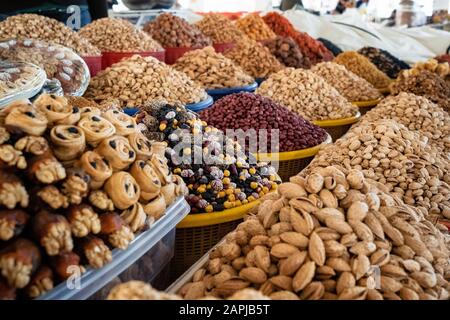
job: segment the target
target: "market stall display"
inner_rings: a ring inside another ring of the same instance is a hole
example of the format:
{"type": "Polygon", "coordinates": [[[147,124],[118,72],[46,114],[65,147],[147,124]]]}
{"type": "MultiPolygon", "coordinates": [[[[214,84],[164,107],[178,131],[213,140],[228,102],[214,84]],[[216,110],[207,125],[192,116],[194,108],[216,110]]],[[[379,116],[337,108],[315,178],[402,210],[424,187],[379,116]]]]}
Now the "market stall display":
{"type": "Polygon", "coordinates": [[[342,65],[355,74],[371,83],[374,87],[378,89],[382,89],[386,88],[390,85],[391,81],[389,77],[381,71],[368,59],[364,56],[360,54],[355,51],[346,51],[337,56],[333,61],[334,62],[342,65]]]}
{"type": "Polygon", "coordinates": [[[117,63],[113,64],[112,66],[102,71],[96,76],[91,79],[90,83],[85,95],[87,97],[99,101],[106,100],[110,98],[116,98],[120,101],[121,107],[136,107],[153,100],[161,98],[165,99],[170,102],[179,102],[185,104],[196,103],[206,99],[207,95],[203,88],[196,84],[185,74],[177,71],[152,57],[143,57],[136,55],[117,63]]]}
{"type": "Polygon", "coordinates": [[[330,166],[314,170],[308,175],[292,177],[291,182],[279,185],[278,192],[266,196],[258,208],[253,209],[251,214],[210,253],[205,264],[197,266],[171,288],[170,293],[177,293],[185,298],[197,298],[209,297],[226,298],[246,288],[256,288],[263,294],[273,299],[287,300],[310,299],[339,300],[352,300],[449,299],[447,274],[449,253],[445,237],[435,226],[424,218],[421,211],[409,206],[390,194],[382,184],[365,178],[360,170],[341,170],[330,166]],[[376,279],[373,266],[380,271],[376,279]],[[375,285],[378,278],[379,286],[375,285]]]}
{"type": "Polygon", "coordinates": [[[0,251],[0,271],[10,287],[30,298],[36,298],[52,289],[54,284],[67,278],[66,266],[101,268],[112,261],[111,248],[125,250],[133,242],[135,234],[149,227],[164,215],[166,208],[179,196],[184,195],[187,189],[183,181],[168,170],[164,155],[156,152],[159,143],[152,143],[140,133],[134,120],[116,109],[102,112],[98,109],[91,109],[86,113],[78,107],[69,104],[66,98],[45,94],[38,97],[33,104],[20,100],[11,104],[2,111],[3,124],[1,128],[1,191],[0,204],[4,207],[1,218],[1,241],[7,241],[0,251]],[[46,286],[33,280],[41,278],[41,268],[46,269],[46,286]]]}
{"type": "Polygon", "coordinates": [[[171,64],[175,63],[178,58],[188,51],[212,45],[211,39],[205,35],[194,25],[192,25],[182,18],[176,16],[169,13],[164,13],[157,16],[155,20],[149,22],[144,26],[143,30],[151,35],[151,37],[160,43],[166,49],[166,63],[171,64]]]}
{"type": "Polygon", "coordinates": [[[365,47],[358,50],[358,53],[362,54],[372,62],[378,69],[384,73],[389,77],[393,79],[397,78],[397,77],[402,70],[410,69],[410,67],[407,63],[397,58],[388,52],[388,51],[377,48],[371,47],[365,47]]]}
{"type": "Polygon", "coordinates": [[[17,61],[33,63],[46,71],[47,79],[52,80],[56,79],[61,84],[64,94],[71,95],[81,96],[84,92],[89,84],[90,76],[88,67],[84,61],[76,54],[71,50],[60,45],[47,43],[43,41],[32,39],[20,39],[18,40],[11,40],[0,42],[0,58],[7,59],[11,61],[17,61]]]}
{"type": "Polygon", "coordinates": [[[270,51],[281,63],[287,67],[309,69],[311,66],[309,59],[301,53],[300,49],[293,39],[289,37],[281,37],[279,36],[274,39],[264,41],[263,43],[270,51]]]}
{"type": "Polygon", "coordinates": [[[317,40],[321,42],[329,51],[331,51],[334,56],[337,56],[343,52],[336,44],[329,40],[324,38],[318,38],[317,40]]]}
{"type": "Polygon", "coordinates": [[[288,19],[284,17],[280,14],[276,12],[270,12],[263,17],[265,22],[278,36],[289,37],[293,38],[296,42],[300,48],[304,56],[308,57],[312,64],[324,61],[329,61],[333,59],[333,55],[320,41],[316,40],[307,34],[303,32],[297,31],[288,19]]]}
{"type": "Polygon", "coordinates": [[[277,36],[258,14],[252,13],[244,16],[238,19],[235,24],[243,33],[251,39],[257,41],[261,41],[266,40],[273,39],[277,36]]]}
{"type": "Polygon", "coordinates": [[[223,53],[226,57],[234,61],[238,65],[248,74],[255,78],[267,78],[271,74],[284,68],[284,66],[278,61],[276,57],[271,54],[270,50],[263,45],[251,39],[243,39],[236,43],[234,47],[223,53]]]}

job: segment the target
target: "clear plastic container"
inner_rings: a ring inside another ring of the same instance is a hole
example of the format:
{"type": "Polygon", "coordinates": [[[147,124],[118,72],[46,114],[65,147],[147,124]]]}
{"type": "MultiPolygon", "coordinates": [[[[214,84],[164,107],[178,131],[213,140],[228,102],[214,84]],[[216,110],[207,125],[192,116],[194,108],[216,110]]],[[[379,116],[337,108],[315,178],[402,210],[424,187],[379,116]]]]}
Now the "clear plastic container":
{"type": "Polygon", "coordinates": [[[11,39],[6,41],[0,42],[0,58],[7,59],[13,61],[31,62],[45,70],[48,79],[57,79],[61,84],[65,95],[82,96],[87,88],[90,80],[90,74],[88,66],[83,59],[70,49],[60,45],[48,43],[40,40],[30,39],[23,39],[19,40],[11,39]]]}
{"type": "Polygon", "coordinates": [[[93,269],[89,268],[79,279],[79,281],[66,281],[61,283],[51,291],[39,298],[39,300],[81,300],[89,298],[98,299],[105,298],[111,287],[123,281],[136,280],[141,280],[151,282],[168,263],[173,255],[175,239],[175,231],[176,225],[189,213],[190,208],[187,202],[182,198],[178,198],[166,211],[166,215],[152,225],[150,229],[138,235],[126,250],[122,250],[114,249],[112,262],[100,269],[93,269]],[[79,283],[78,287],[72,285],[79,283]]]}
{"type": "Polygon", "coordinates": [[[39,92],[47,79],[44,70],[33,64],[23,62],[1,61],[0,59],[0,108],[5,106],[15,100],[31,98],[39,92]]]}

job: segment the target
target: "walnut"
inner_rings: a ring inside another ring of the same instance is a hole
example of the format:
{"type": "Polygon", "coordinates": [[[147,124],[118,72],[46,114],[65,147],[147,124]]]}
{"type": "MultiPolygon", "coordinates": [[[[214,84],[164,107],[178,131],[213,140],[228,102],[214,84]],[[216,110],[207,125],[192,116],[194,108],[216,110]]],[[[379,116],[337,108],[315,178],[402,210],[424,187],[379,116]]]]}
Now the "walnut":
{"type": "Polygon", "coordinates": [[[112,201],[109,197],[105,192],[100,190],[96,190],[96,191],[91,192],[89,196],[89,200],[92,205],[102,210],[107,211],[113,211],[114,209],[114,205],[112,201]]]}
{"type": "Polygon", "coordinates": [[[11,145],[1,145],[0,148],[0,161],[4,162],[6,165],[11,167],[13,166],[18,168],[19,169],[24,169],[27,167],[27,163],[21,151],[17,150],[11,145]]]}
{"type": "Polygon", "coordinates": [[[38,191],[37,195],[52,208],[55,209],[63,208],[67,208],[69,204],[68,199],[67,197],[60,192],[58,188],[52,185],[43,188],[38,191]]]}

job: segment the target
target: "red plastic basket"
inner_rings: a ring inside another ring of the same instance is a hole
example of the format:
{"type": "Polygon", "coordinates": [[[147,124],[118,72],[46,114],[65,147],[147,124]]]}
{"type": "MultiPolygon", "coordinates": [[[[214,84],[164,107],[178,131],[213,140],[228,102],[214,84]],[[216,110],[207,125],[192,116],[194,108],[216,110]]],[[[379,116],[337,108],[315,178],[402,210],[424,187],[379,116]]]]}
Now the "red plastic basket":
{"type": "Polygon", "coordinates": [[[204,47],[166,47],[165,49],[165,53],[166,57],[165,62],[170,65],[175,63],[179,58],[183,56],[186,52],[198,49],[202,49],[204,47]]]}
{"type": "Polygon", "coordinates": [[[233,48],[235,45],[235,43],[234,42],[231,42],[227,43],[214,43],[213,46],[216,52],[218,53],[222,53],[233,48]]]}
{"type": "Polygon", "coordinates": [[[95,76],[98,72],[102,70],[102,56],[84,56],[83,59],[87,65],[89,69],[91,77],[95,76]]]}
{"type": "Polygon", "coordinates": [[[154,52],[103,52],[102,55],[102,69],[105,69],[113,64],[118,62],[125,58],[127,58],[137,54],[143,57],[146,57],[150,56],[155,58],[162,62],[165,62],[165,51],[156,51],[154,52]]]}

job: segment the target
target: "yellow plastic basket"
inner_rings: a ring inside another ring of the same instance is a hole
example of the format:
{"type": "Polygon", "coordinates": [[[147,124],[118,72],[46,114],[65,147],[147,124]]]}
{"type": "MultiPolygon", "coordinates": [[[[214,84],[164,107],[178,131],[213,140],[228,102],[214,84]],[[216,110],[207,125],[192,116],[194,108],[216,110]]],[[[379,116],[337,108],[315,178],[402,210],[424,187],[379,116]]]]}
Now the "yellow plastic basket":
{"type": "Polygon", "coordinates": [[[255,156],[258,161],[273,162],[278,162],[278,169],[277,173],[280,177],[283,182],[289,181],[289,178],[297,174],[305,168],[309,164],[320,149],[325,145],[332,143],[332,138],[329,134],[327,138],[322,144],[310,148],[299,150],[287,152],[275,153],[259,153],[255,155],[255,156]]]}
{"type": "Polygon", "coordinates": [[[381,100],[382,99],[373,99],[375,100],[359,101],[353,102],[351,103],[359,108],[359,112],[363,115],[366,113],[378,104],[381,100]]]}
{"type": "Polygon", "coordinates": [[[332,120],[317,120],[313,121],[314,124],[326,130],[331,136],[334,142],[335,141],[345,134],[349,129],[351,125],[359,121],[361,117],[361,113],[358,111],[356,115],[352,117],[340,119],[332,120]]]}

